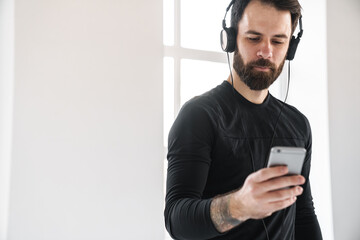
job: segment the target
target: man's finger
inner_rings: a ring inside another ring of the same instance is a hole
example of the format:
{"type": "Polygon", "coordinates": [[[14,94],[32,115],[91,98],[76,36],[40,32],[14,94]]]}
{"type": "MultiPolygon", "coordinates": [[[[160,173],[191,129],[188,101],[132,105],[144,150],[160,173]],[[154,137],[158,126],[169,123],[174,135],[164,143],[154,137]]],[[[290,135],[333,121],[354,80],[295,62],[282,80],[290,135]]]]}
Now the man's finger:
{"type": "Polygon", "coordinates": [[[270,179],[282,176],[287,174],[288,173],[288,169],[287,166],[275,166],[277,167],[264,168],[250,175],[250,180],[258,183],[266,181],[270,179]]]}
{"type": "Polygon", "coordinates": [[[271,203],[270,204],[271,209],[275,212],[288,207],[295,203],[295,202],[297,199],[296,197],[292,197],[284,200],[271,203]]]}
{"type": "Polygon", "coordinates": [[[284,176],[276,178],[271,179],[267,181],[262,184],[264,191],[272,191],[288,187],[299,185],[301,185],[305,183],[305,179],[303,176],[299,175],[294,175],[292,176],[284,176]]]}
{"type": "Polygon", "coordinates": [[[302,194],[303,190],[304,189],[299,186],[295,187],[269,192],[266,194],[266,198],[268,202],[276,202],[285,200],[293,197],[298,196],[302,194]]]}

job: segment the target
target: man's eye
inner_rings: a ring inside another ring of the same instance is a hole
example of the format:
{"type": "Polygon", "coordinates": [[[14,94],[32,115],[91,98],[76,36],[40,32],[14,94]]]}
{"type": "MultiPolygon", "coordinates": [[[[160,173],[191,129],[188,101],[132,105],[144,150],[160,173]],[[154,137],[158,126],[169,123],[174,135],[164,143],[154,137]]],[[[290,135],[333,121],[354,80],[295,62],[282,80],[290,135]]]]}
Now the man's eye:
{"type": "Polygon", "coordinates": [[[279,41],[274,40],[273,43],[279,45],[284,43],[285,42],[279,41]]]}
{"type": "Polygon", "coordinates": [[[259,40],[258,36],[257,38],[249,38],[251,37],[247,38],[251,41],[255,41],[254,42],[259,40]]]}

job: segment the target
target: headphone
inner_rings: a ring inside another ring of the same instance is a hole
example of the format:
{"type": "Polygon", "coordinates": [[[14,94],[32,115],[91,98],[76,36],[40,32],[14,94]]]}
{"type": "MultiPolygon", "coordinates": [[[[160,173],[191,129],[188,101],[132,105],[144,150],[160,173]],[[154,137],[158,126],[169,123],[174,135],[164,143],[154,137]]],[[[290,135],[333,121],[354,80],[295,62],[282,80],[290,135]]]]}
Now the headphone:
{"type": "MultiPolygon", "coordinates": [[[[228,7],[226,8],[226,12],[224,18],[222,22],[222,27],[223,29],[220,34],[220,38],[222,50],[228,53],[235,51],[236,45],[236,38],[237,34],[235,28],[233,27],[226,28],[226,16],[229,10],[236,0],[232,0],[228,7]]],[[[292,37],[290,41],[286,57],[286,60],[293,60],[296,52],[297,47],[299,43],[303,33],[302,22],[302,16],[300,16],[298,22],[299,20],[299,25],[300,29],[299,34],[298,32],[297,37],[293,36],[292,37]]]]}

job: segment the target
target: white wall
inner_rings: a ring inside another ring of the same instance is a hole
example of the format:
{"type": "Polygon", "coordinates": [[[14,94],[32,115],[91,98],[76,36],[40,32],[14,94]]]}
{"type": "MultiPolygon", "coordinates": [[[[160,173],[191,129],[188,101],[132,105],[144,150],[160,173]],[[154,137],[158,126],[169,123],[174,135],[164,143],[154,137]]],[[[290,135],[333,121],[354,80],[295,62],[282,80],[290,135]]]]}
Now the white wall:
{"type": "Polygon", "coordinates": [[[328,0],[327,14],[328,22],[328,69],[329,91],[330,144],[332,183],[332,189],[334,220],[334,231],[336,240],[355,240],[360,239],[360,190],[359,186],[360,180],[360,176],[359,172],[360,166],[359,148],[360,144],[360,97],[359,93],[360,85],[360,77],[359,73],[360,59],[360,2],[357,0],[328,0]]]}
{"type": "Polygon", "coordinates": [[[162,1],[70,0],[13,0],[15,4],[15,41],[13,127],[13,136],[8,239],[14,240],[117,239],[163,239],[163,201],[162,90],[162,1]]]}

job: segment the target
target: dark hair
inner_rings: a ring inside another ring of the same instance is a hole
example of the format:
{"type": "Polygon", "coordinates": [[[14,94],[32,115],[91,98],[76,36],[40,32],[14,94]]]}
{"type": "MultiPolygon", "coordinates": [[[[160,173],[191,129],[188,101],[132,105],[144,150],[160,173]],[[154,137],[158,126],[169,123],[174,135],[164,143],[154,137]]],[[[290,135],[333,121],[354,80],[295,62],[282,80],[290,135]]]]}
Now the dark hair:
{"type": "MultiPolygon", "coordinates": [[[[298,20],[301,15],[301,6],[298,1],[299,0],[254,0],[274,7],[278,10],[285,10],[290,11],[291,16],[292,28],[292,33],[294,32],[298,23],[298,20]]],[[[235,28],[236,32],[238,31],[238,24],[242,17],[244,11],[247,6],[251,0],[235,0],[235,1],[232,7],[231,16],[231,27],[235,28]]]]}

